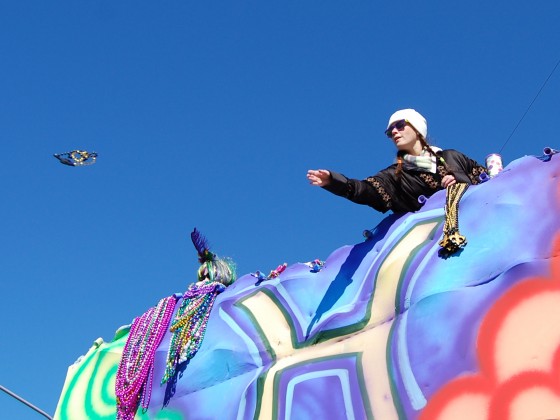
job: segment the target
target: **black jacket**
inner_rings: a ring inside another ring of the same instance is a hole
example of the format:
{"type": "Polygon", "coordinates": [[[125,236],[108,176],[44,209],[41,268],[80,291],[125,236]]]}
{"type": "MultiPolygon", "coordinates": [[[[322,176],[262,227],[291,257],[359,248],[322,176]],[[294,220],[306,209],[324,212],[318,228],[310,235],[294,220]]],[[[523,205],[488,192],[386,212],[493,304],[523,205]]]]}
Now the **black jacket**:
{"type": "Polygon", "coordinates": [[[398,213],[418,210],[421,206],[418,200],[419,196],[429,197],[443,188],[440,183],[444,175],[452,174],[458,183],[480,184],[480,174],[487,172],[484,167],[456,150],[443,150],[438,153],[437,172],[434,174],[416,169],[407,169],[404,165],[399,176],[395,174],[397,167],[396,163],[374,175],[363,180],[350,179],[339,173],[331,171],[331,182],[324,189],[357,203],[367,205],[383,213],[389,210],[398,213]]]}

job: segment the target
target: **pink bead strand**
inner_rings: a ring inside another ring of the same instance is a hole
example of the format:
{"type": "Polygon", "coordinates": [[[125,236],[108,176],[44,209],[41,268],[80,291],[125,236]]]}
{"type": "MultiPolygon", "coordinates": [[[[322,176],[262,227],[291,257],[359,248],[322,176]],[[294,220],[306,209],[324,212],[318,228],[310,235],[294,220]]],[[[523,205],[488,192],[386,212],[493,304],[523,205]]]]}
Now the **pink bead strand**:
{"type": "Polygon", "coordinates": [[[156,350],[164,336],[170,323],[177,299],[173,295],[160,300],[155,308],[150,308],[141,316],[134,319],[125,345],[117,372],[115,391],[117,399],[117,420],[133,420],[140,403],[144,409],[148,408],[151,395],[153,372],[153,364],[156,350]]]}

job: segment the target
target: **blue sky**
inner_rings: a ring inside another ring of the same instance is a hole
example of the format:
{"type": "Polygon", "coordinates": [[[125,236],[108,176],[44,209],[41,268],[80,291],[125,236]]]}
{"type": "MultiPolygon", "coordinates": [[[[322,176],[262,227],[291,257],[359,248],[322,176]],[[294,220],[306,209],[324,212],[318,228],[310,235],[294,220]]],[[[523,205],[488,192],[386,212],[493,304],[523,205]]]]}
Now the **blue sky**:
{"type": "MultiPolygon", "coordinates": [[[[488,154],[502,150],[504,164],[527,154],[540,154],[544,146],[560,147],[556,124],[560,119],[560,69],[554,73],[508,143],[504,144],[558,61],[560,3],[555,0],[532,1],[476,0],[467,2],[291,1],[56,1],[5,0],[0,5],[0,114],[1,162],[0,251],[1,303],[0,383],[53,415],[68,367],[100,336],[109,341],[118,327],[127,324],[164,296],[183,291],[194,280],[198,262],[188,234],[196,226],[207,236],[216,253],[236,260],[240,276],[259,269],[267,272],[279,264],[324,259],[338,247],[362,241],[362,230],[376,226],[385,216],[309,186],[305,177],[308,168],[330,168],[361,179],[392,163],[395,149],[383,134],[390,113],[411,106],[427,116],[431,141],[441,147],[458,149],[482,163],[488,154]],[[77,148],[99,153],[97,164],[79,169],[62,165],[51,155],[77,148]]],[[[0,408],[3,418],[33,419],[42,417],[1,393],[0,408]]]]}

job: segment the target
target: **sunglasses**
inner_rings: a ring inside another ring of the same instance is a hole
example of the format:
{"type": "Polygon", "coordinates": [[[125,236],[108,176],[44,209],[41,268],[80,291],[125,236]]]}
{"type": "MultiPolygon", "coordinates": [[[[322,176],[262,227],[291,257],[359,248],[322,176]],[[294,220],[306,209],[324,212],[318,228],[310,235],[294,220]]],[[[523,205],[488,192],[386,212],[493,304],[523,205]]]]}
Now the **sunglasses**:
{"type": "Polygon", "coordinates": [[[385,132],[385,133],[388,138],[392,138],[392,132],[395,127],[398,131],[402,131],[405,127],[408,122],[408,121],[404,119],[395,122],[389,126],[385,132]]]}

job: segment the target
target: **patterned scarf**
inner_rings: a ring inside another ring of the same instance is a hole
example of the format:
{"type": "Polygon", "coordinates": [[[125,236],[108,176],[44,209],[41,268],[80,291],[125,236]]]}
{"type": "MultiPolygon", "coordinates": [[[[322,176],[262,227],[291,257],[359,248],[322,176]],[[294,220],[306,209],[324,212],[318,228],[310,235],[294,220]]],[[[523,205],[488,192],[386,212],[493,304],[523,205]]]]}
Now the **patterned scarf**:
{"type": "MultiPolygon", "coordinates": [[[[436,157],[429,152],[427,148],[424,148],[421,153],[421,154],[417,156],[408,154],[403,154],[404,163],[404,167],[409,170],[415,170],[425,172],[436,173],[437,170],[436,157]]],[[[428,146],[435,154],[443,149],[432,146],[428,146]]]]}

